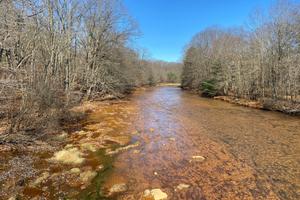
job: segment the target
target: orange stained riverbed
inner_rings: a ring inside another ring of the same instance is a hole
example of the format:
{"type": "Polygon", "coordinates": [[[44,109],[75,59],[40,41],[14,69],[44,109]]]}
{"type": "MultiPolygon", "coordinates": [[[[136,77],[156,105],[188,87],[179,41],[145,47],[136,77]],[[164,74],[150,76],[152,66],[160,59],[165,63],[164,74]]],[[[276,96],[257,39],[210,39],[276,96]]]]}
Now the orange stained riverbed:
{"type": "Polygon", "coordinates": [[[117,196],[117,199],[146,199],[143,194],[146,189],[159,189],[168,195],[168,200],[189,199],[193,200],[208,199],[281,199],[285,200],[292,199],[300,199],[300,119],[279,113],[259,110],[234,105],[216,100],[206,99],[183,91],[176,87],[159,87],[136,92],[132,100],[138,108],[138,118],[132,125],[136,131],[133,135],[133,141],[140,141],[140,146],[120,154],[115,161],[113,174],[106,183],[108,187],[116,183],[125,182],[128,186],[128,190],[117,196]],[[177,189],[180,184],[185,184],[184,188],[177,189]]]}

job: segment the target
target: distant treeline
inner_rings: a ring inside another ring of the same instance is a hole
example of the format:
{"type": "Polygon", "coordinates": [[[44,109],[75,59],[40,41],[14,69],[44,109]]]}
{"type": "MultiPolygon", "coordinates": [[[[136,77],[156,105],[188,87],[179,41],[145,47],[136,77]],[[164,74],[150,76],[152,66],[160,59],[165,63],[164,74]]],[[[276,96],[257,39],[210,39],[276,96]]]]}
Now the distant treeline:
{"type": "Polygon", "coordinates": [[[196,90],[205,96],[228,95],[256,100],[261,99],[268,99],[273,101],[300,102],[300,95],[300,4],[290,1],[285,1],[281,0],[276,3],[266,12],[256,10],[245,27],[228,28],[212,27],[206,29],[195,35],[187,46],[184,58],[184,64],[182,76],[182,87],[187,89],[196,90]]]}
{"type": "Polygon", "coordinates": [[[155,82],[158,83],[180,83],[181,79],[182,68],[182,64],[180,63],[173,62],[157,61],[148,61],[148,65],[153,69],[153,73],[155,78],[155,82]]]}

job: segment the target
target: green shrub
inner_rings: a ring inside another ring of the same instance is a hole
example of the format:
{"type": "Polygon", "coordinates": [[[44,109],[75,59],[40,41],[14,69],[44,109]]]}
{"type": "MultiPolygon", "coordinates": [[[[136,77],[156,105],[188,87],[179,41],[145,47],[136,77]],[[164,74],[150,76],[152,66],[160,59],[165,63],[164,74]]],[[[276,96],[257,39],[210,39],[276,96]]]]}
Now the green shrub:
{"type": "Polygon", "coordinates": [[[212,97],[216,96],[218,92],[216,84],[216,81],[212,79],[211,80],[203,81],[201,84],[201,88],[200,86],[202,96],[208,97],[212,97]]]}
{"type": "Polygon", "coordinates": [[[176,83],[178,78],[177,77],[175,73],[171,72],[170,71],[167,75],[167,82],[170,83],[176,83]]]}

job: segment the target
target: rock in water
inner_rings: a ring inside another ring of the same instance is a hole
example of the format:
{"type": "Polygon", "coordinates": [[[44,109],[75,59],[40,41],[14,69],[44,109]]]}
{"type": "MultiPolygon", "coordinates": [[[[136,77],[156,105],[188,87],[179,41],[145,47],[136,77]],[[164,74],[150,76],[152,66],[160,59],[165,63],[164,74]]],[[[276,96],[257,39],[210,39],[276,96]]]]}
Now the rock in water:
{"type": "Polygon", "coordinates": [[[34,181],[33,185],[36,186],[40,185],[43,181],[44,181],[50,176],[49,172],[44,172],[41,176],[34,181]]]}
{"type": "Polygon", "coordinates": [[[62,132],[60,135],[56,136],[56,139],[59,141],[64,141],[68,136],[69,135],[65,132],[62,132]]]}
{"type": "Polygon", "coordinates": [[[138,147],[140,144],[141,143],[137,142],[136,143],[123,147],[117,148],[117,149],[113,151],[111,150],[107,150],[106,153],[108,155],[113,155],[119,153],[119,152],[128,150],[132,148],[138,147]]]}
{"type": "Polygon", "coordinates": [[[168,196],[166,193],[165,193],[160,189],[152,189],[151,191],[149,190],[145,190],[144,195],[144,197],[149,198],[153,198],[155,200],[167,200],[168,196]]]}
{"type": "Polygon", "coordinates": [[[97,173],[93,171],[90,170],[80,173],[80,177],[81,181],[85,184],[89,183],[95,176],[96,178],[97,173]]]}
{"type": "Polygon", "coordinates": [[[72,168],[70,171],[70,173],[74,173],[75,174],[80,173],[80,169],[78,168],[72,168]]]}
{"type": "Polygon", "coordinates": [[[82,158],[82,153],[77,149],[79,148],[73,148],[69,149],[64,149],[55,153],[53,158],[49,159],[52,161],[56,161],[61,162],[67,164],[81,164],[84,160],[84,158],[82,158]]]}
{"type": "Polygon", "coordinates": [[[84,150],[87,150],[92,152],[96,152],[97,151],[96,147],[92,144],[88,143],[84,143],[79,146],[84,150]]]}
{"type": "Polygon", "coordinates": [[[110,196],[116,193],[119,193],[127,191],[127,189],[128,189],[126,184],[124,183],[120,183],[122,184],[116,184],[112,186],[109,190],[109,196],[110,196]]]}
{"type": "Polygon", "coordinates": [[[184,184],[179,184],[175,190],[175,191],[180,190],[186,189],[190,187],[190,185],[184,184]]]}
{"type": "Polygon", "coordinates": [[[206,159],[202,156],[192,156],[192,161],[198,162],[202,162],[206,159]]]}

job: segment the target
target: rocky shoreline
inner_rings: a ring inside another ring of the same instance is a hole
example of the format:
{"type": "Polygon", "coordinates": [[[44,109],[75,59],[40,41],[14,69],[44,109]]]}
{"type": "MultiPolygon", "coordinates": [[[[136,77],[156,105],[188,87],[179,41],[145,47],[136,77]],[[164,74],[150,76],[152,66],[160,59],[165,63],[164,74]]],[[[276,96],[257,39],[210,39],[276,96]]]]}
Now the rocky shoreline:
{"type": "MultiPolygon", "coordinates": [[[[77,124],[73,125],[77,127],[76,131],[70,123],[64,131],[47,135],[47,138],[34,138],[24,135],[18,144],[6,142],[0,143],[0,160],[2,164],[0,168],[0,182],[1,188],[0,195],[0,199],[37,199],[44,198],[48,199],[69,198],[75,198],[86,199],[97,198],[101,196],[109,196],[113,195],[112,189],[103,187],[105,177],[109,175],[112,169],[113,161],[116,154],[138,146],[140,144],[131,144],[131,132],[128,128],[128,125],[134,116],[135,110],[134,106],[128,101],[120,101],[98,102],[86,102],[72,109],[72,112],[87,114],[85,118],[76,123],[80,123],[79,130],[77,124]]],[[[14,136],[6,136],[7,140],[14,136]]]]}
{"type": "Polygon", "coordinates": [[[231,96],[217,96],[213,98],[216,100],[221,100],[230,103],[236,104],[242,106],[258,109],[273,111],[276,111],[295,116],[300,116],[300,103],[294,103],[294,104],[284,101],[276,101],[268,99],[257,100],[257,101],[240,98],[235,97],[231,96]]]}

